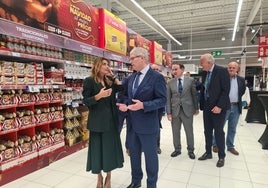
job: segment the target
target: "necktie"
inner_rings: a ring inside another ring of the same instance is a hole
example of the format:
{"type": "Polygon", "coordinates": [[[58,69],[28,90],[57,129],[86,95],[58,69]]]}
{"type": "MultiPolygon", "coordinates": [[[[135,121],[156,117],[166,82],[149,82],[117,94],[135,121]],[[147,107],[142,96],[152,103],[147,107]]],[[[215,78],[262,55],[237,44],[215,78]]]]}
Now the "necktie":
{"type": "Polygon", "coordinates": [[[208,89],[209,87],[211,75],[211,72],[209,71],[208,70],[205,82],[205,99],[206,101],[209,97],[208,89]]]}
{"type": "Polygon", "coordinates": [[[140,76],[142,73],[141,72],[137,72],[134,83],[133,88],[133,92],[132,90],[133,96],[134,96],[136,92],[139,85],[139,80],[140,76]]]}
{"type": "Polygon", "coordinates": [[[182,82],[182,79],[181,78],[177,79],[179,80],[178,87],[178,91],[181,96],[183,89],[181,80],[182,82]]]}

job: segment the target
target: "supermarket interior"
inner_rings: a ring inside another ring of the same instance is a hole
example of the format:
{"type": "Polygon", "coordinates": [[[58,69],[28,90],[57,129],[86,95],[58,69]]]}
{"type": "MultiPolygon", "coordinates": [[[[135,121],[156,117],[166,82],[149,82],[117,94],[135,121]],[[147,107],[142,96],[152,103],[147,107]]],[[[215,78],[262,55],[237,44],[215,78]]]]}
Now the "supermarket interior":
{"type": "MultiPolygon", "coordinates": [[[[225,67],[231,59],[239,64],[239,75],[244,77],[250,90],[251,101],[249,107],[243,110],[237,129],[235,144],[240,154],[236,157],[226,150],[226,165],[222,168],[215,168],[216,156],[213,152],[213,159],[204,162],[188,159],[184,129],[181,134],[182,146],[182,155],[175,157],[170,156],[173,150],[171,123],[165,114],[162,119],[161,140],[161,152],[159,159],[158,187],[217,188],[230,187],[263,188],[268,186],[266,179],[268,175],[268,19],[268,0],[262,0],[154,0],[20,0],[0,0],[0,188],[25,188],[96,187],[97,176],[86,170],[88,143],[90,132],[87,128],[89,110],[83,103],[83,82],[91,73],[94,60],[99,56],[110,60],[112,71],[120,81],[132,74],[130,59],[130,51],[137,46],[147,49],[149,64],[156,64],[167,82],[172,78],[172,62],[178,62],[184,65],[186,71],[196,80],[201,76],[200,56],[209,52],[215,59],[215,64],[225,67]]],[[[127,187],[131,181],[131,169],[129,157],[124,147],[124,167],[113,170],[111,187],[127,187]]],[[[205,142],[202,111],[194,119],[195,153],[198,158],[205,150],[205,142]]],[[[126,122],[121,135],[122,147],[126,144],[126,122]]],[[[145,174],[140,187],[146,187],[146,172],[145,174]]],[[[143,159],[143,170],[145,165],[143,159]]]]}

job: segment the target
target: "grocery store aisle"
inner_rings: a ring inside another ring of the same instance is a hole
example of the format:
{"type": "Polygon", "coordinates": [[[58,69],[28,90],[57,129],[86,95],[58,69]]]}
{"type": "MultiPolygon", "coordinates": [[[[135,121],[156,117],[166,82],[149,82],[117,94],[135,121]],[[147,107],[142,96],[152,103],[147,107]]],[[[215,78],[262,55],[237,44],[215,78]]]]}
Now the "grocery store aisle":
{"type": "MultiPolygon", "coordinates": [[[[260,145],[257,141],[265,128],[265,124],[248,124],[244,122],[244,126],[238,125],[236,141],[236,149],[240,152],[240,156],[235,156],[228,151],[224,168],[216,168],[217,155],[213,154],[213,159],[205,161],[192,160],[188,158],[184,130],[182,130],[182,154],[174,158],[169,157],[173,150],[172,137],[170,122],[167,121],[166,117],[162,117],[163,128],[161,131],[161,146],[162,152],[159,156],[159,161],[160,165],[159,174],[158,188],[227,188],[241,188],[268,188],[268,150],[262,150],[260,145]]],[[[96,184],[97,176],[85,171],[87,148],[73,154],[53,163],[46,167],[7,184],[1,187],[4,188],[76,188],[95,188],[96,184]]],[[[126,188],[131,181],[130,170],[130,164],[128,156],[125,153],[125,162],[123,168],[112,171],[112,188],[126,188]]],[[[194,121],[195,143],[196,148],[195,153],[197,158],[204,153],[204,140],[203,131],[202,114],[199,114],[194,121]]],[[[142,187],[146,188],[146,172],[142,182],[142,187]]],[[[122,136],[122,141],[124,144],[125,136],[125,129],[123,129],[122,136]]]]}

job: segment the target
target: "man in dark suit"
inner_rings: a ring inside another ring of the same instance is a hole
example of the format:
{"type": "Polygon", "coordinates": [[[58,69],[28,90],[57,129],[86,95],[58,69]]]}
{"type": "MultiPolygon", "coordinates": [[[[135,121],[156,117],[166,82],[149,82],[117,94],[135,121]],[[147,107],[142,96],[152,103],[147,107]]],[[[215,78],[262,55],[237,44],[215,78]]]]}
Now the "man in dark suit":
{"type": "Polygon", "coordinates": [[[218,154],[219,159],[216,165],[218,167],[224,166],[225,160],[225,134],[223,129],[225,121],[226,112],[230,107],[229,90],[230,92],[230,80],[229,75],[227,69],[222,67],[215,64],[215,60],[212,55],[207,53],[201,56],[200,60],[200,64],[203,69],[203,79],[204,87],[202,87],[200,103],[200,109],[203,109],[204,130],[205,138],[205,144],[206,152],[197,160],[206,160],[212,158],[212,139],[213,131],[214,129],[215,138],[219,149],[218,154]]]}
{"type": "Polygon", "coordinates": [[[145,48],[137,47],[130,52],[130,59],[133,70],[137,72],[130,76],[125,84],[127,83],[127,89],[125,94],[128,98],[127,104],[118,104],[120,111],[127,111],[129,120],[127,124],[129,130],[128,134],[131,166],[132,182],[127,188],[136,188],[141,187],[141,182],[143,175],[141,164],[141,158],[142,152],[144,152],[147,177],[147,188],[156,188],[156,185],[158,177],[158,167],[157,142],[157,137],[159,132],[158,109],[165,106],[166,102],[166,84],[163,76],[159,73],[151,69],[148,60],[148,52],[145,48]]]}
{"type": "MultiPolygon", "coordinates": [[[[237,62],[235,61],[231,61],[228,65],[228,70],[230,78],[230,90],[229,95],[231,107],[228,111],[227,109],[226,117],[226,121],[228,121],[228,126],[227,131],[226,142],[227,150],[233,154],[235,155],[239,155],[239,152],[235,149],[234,144],[234,140],[236,132],[236,128],[239,120],[239,118],[242,112],[242,97],[245,92],[246,87],[245,83],[245,79],[237,74],[239,70],[239,66],[237,62]]],[[[218,148],[216,145],[215,140],[212,141],[214,141],[213,150],[214,152],[218,152],[218,148]]]]}

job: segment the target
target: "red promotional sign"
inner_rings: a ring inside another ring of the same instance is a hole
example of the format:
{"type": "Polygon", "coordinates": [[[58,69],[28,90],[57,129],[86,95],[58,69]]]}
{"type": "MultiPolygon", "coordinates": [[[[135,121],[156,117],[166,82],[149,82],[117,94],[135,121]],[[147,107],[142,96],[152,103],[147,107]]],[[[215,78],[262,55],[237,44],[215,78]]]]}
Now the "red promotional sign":
{"type": "Polygon", "coordinates": [[[88,44],[96,46],[100,45],[99,44],[99,32],[98,28],[99,24],[99,18],[98,9],[90,5],[82,0],[67,0],[63,1],[23,1],[23,3],[14,3],[17,1],[1,1],[0,8],[0,12],[4,12],[4,14],[0,14],[2,18],[43,30],[47,31],[66,37],[88,44]]]}
{"type": "Polygon", "coordinates": [[[154,41],[152,41],[151,44],[151,63],[156,63],[154,64],[162,65],[162,45],[161,45],[154,41]]]}
{"type": "Polygon", "coordinates": [[[150,41],[147,39],[138,34],[130,29],[127,29],[127,55],[129,55],[130,51],[135,47],[142,47],[148,50],[148,59],[150,59],[150,47],[151,41],[150,41]]]}
{"type": "Polygon", "coordinates": [[[268,57],[268,35],[263,35],[259,37],[259,42],[258,53],[258,57],[268,57]]]}
{"type": "Polygon", "coordinates": [[[172,64],[172,54],[171,53],[167,51],[163,51],[163,52],[162,56],[163,54],[162,61],[162,65],[165,67],[171,68],[172,64]]]}

